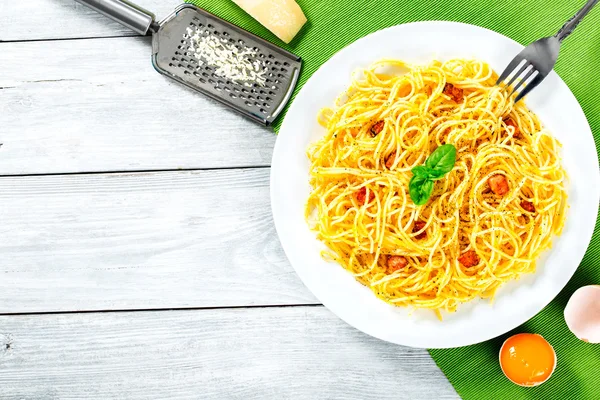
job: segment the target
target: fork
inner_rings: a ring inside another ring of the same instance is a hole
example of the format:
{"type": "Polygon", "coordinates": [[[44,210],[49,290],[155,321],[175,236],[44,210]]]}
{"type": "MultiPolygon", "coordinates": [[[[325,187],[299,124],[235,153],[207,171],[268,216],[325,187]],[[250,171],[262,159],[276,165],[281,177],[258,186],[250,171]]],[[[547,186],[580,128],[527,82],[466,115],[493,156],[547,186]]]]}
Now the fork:
{"type": "Polygon", "coordinates": [[[529,45],[516,56],[508,65],[497,80],[496,85],[500,86],[507,79],[511,77],[503,87],[510,91],[509,96],[518,93],[514,101],[515,104],[542,82],[552,70],[558,58],[561,42],[570,35],[577,26],[589,12],[600,0],[588,0],[586,4],[570,19],[561,28],[555,35],[537,40],[529,45]],[[521,78],[511,90],[510,89],[511,85],[518,79],[516,78],[521,78]]]}

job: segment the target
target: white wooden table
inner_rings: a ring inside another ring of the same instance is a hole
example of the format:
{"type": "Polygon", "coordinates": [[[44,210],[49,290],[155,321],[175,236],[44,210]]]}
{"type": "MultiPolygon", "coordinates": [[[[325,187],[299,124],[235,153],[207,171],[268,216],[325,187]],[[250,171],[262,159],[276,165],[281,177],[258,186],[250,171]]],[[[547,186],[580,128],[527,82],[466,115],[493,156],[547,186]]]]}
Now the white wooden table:
{"type": "MultiPolygon", "coordinates": [[[[268,188],[269,168],[275,134],[158,75],[150,64],[150,39],[141,38],[70,0],[0,0],[0,253],[0,399],[264,399],[404,399],[457,398],[456,393],[426,351],[395,346],[364,335],[344,323],[319,304],[294,273],[279,244],[271,217],[268,188]]],[[[139,0],[140,4],[164,16],[178,4],[177,0],[139,0]]]]}

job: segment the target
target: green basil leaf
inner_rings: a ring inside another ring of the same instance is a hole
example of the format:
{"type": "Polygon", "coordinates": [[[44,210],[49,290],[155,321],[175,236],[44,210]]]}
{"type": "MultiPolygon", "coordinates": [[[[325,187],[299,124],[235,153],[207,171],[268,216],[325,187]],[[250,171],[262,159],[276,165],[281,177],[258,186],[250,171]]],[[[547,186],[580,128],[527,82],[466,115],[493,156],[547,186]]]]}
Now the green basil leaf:
{"type": "Polygon", "coordinates": [[[444,177],[449,171],[446,171],[438,169],[430,169],[430,174],[429,172],[428,178],[431,180],[438,180],[444,177]]]}
{"type": "Polygon", "coordinates": [[[425,204],[430,198],[433,192],[434,188],[434,181],[430,180],[428,180],[423,184],[422,188],[422,192],[424,197],[425,197],[425,202],[422,204],[425,204]]]}
{"type": "Polygon", "coordinates": [[[433,191],[434,186],[434,182],[426,177],[415,175],[410,179],[409,185],[409,194],[411,198],[416,205],[422,205],[426,204],[430,197],[433,191]]]}
{"type": "Polygon", "coordinates": [[[425,166],[431,170],[429,177],[432,179],[439,179],[452,170],[456,161],[457,151],[454,145],[446,144],[438,147],[427,159],[425,166]]]}
{"type": "Polygon", "coordinates": [[[414,175],[416,176],[425,177],[425,178],[429,177],[431,170],[425,166],[416,166],[411,170],[414,175]]]}

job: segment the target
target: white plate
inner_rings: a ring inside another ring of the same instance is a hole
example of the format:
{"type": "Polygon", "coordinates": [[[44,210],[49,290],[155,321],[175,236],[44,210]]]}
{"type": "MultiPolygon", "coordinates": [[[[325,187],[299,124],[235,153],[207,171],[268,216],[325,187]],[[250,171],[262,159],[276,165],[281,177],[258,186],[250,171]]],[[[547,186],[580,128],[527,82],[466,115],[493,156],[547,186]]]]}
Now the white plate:
{"type": "Polygon", "coordinates": [[[299,93],[287,114],[275,146],[271,174],[271,197],[274,220],[283,248],[292,265],[305,284],[323,304],[347,323],[372,336],[398,344],[427,348],[444,348],[470,345],[496,337],[522,324],[541,310],[558,294],[575,272],[585,252],[593,233],[600,197],[600,176],[595,145],[588,123],[577,101],[563,81],[553,72],[526,100],[531,109],[539,116],[543,123],[563,144],[563,164],[570,178],[568,185],[570,207],[563,235],[555,238],[553,247],[538,263],[538,271],[501,288],[493,304],[485,300],[464,304],[453,314],[445,314],[444,321],[438,321],[431,311],[420,310],[411,314],[408,309],[393,307],[378,299],[339,265],[324,261],[319,254],[323,246],[308,228],[304,218],[304,206],[310,191],[306,147],[325,133],[316,121],[318,110],[325,106],[332,106],[336,97],[349,86],[351,71],[383,58],[396,58],[415,63],[426,63],[434,59],[473,58],[486,61],[498,72],[524,47],[498,33],[474,26],[450,22],[417,22],[393,27],[368,35],[340,51],[314,74],[299,93]]]}

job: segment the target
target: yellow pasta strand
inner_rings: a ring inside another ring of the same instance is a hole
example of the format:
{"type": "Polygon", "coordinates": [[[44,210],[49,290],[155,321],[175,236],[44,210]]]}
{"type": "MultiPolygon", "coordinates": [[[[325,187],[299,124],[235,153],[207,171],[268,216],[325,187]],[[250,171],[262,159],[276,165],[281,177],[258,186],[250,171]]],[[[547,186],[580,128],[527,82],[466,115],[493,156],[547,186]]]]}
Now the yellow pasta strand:
{"type": "Polygon", "coordinates": [[[410,65],[398,60],[383,60],[354,75],[350,88],[336,101],[336,107],[323,109],[317,119],[327,130],[324,137],[309,148],[311,194],[307,202],[306,215],[310,225],[329,249],[323,257],[336,261],[383,300],[394,305],[433,309],[439,315],[440,310],[455,311],[458,305],[478,297],[491,298],[502,283],[535,271],[536,261],[542,251],[549,248],[554,234],[560,234],[565,221],[566,195],[564,184],[566,177],[559,156],[560,144],[544,129],[537,116],[527,109],[523,102],[514,104],[504,91],[494,86],[498,75],[482,61],[457,59],[442,63],[437,60],[426,66],[410,65]],[[410,198],[408,188],[412,168],[422,164],[437,147],[444,144],[453,144],[457,150],[457,160],[453,170],[435,184],[433,195],[425,206],[416,206],[410,198]],[[501,197],[489,190],[488,179],[497,174],[503,175],[509,183],[509,192],[501,197]],[[474,251],[480,260],[476,266],[466,267],[457,260],[467,251],[474,251]],[[403,255],[409,264],[393,271],[387,265],[388,256],[403,255]],[[463,91],[457,99],[445,93],[447,83],[463,91]],[[534,204],[535,212],[524,210],[523,202],[534,204]],[[414,227],[416,221],[426,224],[424,228],[415,232],[414,227]],[[361,202],[361,193],[366,191],[367,201],[361,202]]]}

